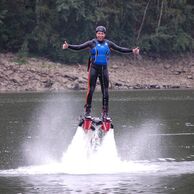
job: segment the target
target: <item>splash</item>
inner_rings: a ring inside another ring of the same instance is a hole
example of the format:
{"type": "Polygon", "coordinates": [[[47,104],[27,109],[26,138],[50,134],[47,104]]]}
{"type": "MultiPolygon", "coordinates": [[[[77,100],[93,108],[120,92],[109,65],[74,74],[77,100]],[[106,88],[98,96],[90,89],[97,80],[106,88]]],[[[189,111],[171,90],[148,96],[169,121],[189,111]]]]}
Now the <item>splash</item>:
{"type": "Polygon", "coordinates": [[[116,144],[114,137],[114,131],[112,128],[105,136],[103,141],[98,150],[94,152],[90,150],[88,142],[90,138],[89,134],[85,134],[85,133],[81,127],[78,127],[76,132],[67,150],[63,155],[59,162],[54,161],[48,164],[22,167],[15,169],[5,170],[1,170],[0,173],[1,176],[13,176],[47,174],[116,174],[120,173],[141,174],[170,175],[182,174],[187,173],[194,173],[194,161],[187,161],[177,162],[173,160],[169,160],[161,159],[156,162],[144,160],[138,161],[121,161],[117,154],[116,144]]]}
{"type": "MultiPolygon", "coordinates": [[[[117,153],[116,146],[114,138],[114,130],[112,129],[106,134],[103,140],[101,145],[99,145],[98,150],[95,150],[91,149],[91,145],[90,143],[92,134],[85,133],[81,127],[78,127],[77,131],[72,141],[72,142],[63,156],[62,161],[63,164],[68,166],[69,172],[70,173],[98,173],[109,172],[117,166],[119,162],[119,157],[118,159],[117,153]]],[[[93,131],[89,132],[93,134],[93,131]]]]}
{"type": "Polygon", "coordinates": [[[74,130],[68,130],[72,128],[73,114],[74,106],[76,106],[75,102],[73,107],[70,97],[67,95],[61,97],[56,95],[54,100],[53,97],[51,97],[45,100],[43,104],[36,108],[31,117],[31,121],[29,126],[27,130],[30,135],[28,137],[26,141],[24,141],[22,149],[23,150],[23,154],[27,163],[35,165],[43,164],[52,163],[60,158],[65,146],[69,143],[69,139],[73,137],[74,130]],[[56,98],[58,99],[56,104],[56,98]]]}
{"type": "Polygon", "coordinates": [[[91,134],[85,133],[81,127],[78,127],[76,132],[67,150],[63,155],[60,162],[49,162],[49,164],[39,165],[34,166],[22,167],[15,169],[0,171],[0,174],[18,175],[27,174],[56,174],[60,173],[69,174],[106,174],[134,172],[136,173],[141,172],[148,172],[152,171],[153,172],[157,170],[157,166],[149,163],[137,162],[133,162],[121,161],[118,156],[117,153],[116,145],[114,137],[114,129],[112,129],[105,135],[102,143],[99,147],[97,151],[91,150],[90,143],[90,138],[91,134]]]}
{"type": "MultiPolygon", "coordinates": [[[[33,135],[32,141],[24,144],[25,155],[28,163],[32,165],[28,168],[32,170],[28,172],[56,173],[82,174],[103,173],[136,172],[143,171],[153,171],[157,170],[156,166],[149,163],[135,162],[131,161],[131,159],[135,160],[140,158],[138,156],[145,152],[146,139],[142,135],[142,133],[137,134],[133,143],[135,149],[131,150],[130,155],[131,156],[128,161],[121,161],[119,157],[118,157],[116,145],[114,137],[114,130],[110,130],[106,135],[102,144],[99,148],[97,152],[91,152],[90,148],[88,147],[89,143],[90,134],[85,134],[82,128],[78,127],[72,140],[65,148],[61,142],[68,142],[71,137],[70,132],[72,133],[72,125],[67,123],[73,120],[75,113],[70,111],[78,110],[77,104],[72,104],[72,97],[64,96],[65,101],[61,99],[59,104],[54,103],[53,98],[47,100],[47,102],[42,105],[39,110],[34,113],[36,118],[35,123],[32,127],[33,135]],[[138,146],[140,136],[142,139],[141,151],[138,146]],[[57,158],[53,153],[59,153],[60,157],[57,158]],[[64,134],[59,134],[65,130],[64,134]],[[63,152],[67,147],[67,151],[63,152]],[[63,118],[64,115],[67,118],[63,118]]],[[[127,141],[126,135],[122,141],[127,141]]],[[[25,171],[25,168],[18,168],[25,171]]],[[[125,144],[128,145],[128,142],[125,144]]]]}

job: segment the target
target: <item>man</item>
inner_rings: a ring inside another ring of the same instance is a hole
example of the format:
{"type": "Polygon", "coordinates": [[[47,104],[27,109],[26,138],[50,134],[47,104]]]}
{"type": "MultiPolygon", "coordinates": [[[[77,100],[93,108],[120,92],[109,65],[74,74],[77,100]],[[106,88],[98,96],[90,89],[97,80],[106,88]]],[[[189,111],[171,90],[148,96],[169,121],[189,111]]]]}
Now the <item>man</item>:
{"type": "Polygon", "coordinates": [[[109,58],[111,50],[119,51],[120,52],[125,53],[129,53],[133,52],[133,53],[138,55],[139,53],[139,48],[130,49],[122,47],[121,47],[117,45],[111,41],[105,39],[106,33],[106,28],[103,26],[98,26],[96,29],[96,38],[79,45],[73,45],[69,44],[65,41],[62,47],[63,49],[67,49],[68,48],[74,50],[90,49],[90,55],[88,69],[89,73],[88,74],[88,89],[86,98],[85,111],[85,117],[90,117],[91,110],[92,98],[95,88],[97,79],[99,76],[100,86],[101,84],[102,98],[102,117],[103,119],[107,119],[108,115],[108,107],[109,99],[108,88],[109,84],[108,65],[109,58]]]}

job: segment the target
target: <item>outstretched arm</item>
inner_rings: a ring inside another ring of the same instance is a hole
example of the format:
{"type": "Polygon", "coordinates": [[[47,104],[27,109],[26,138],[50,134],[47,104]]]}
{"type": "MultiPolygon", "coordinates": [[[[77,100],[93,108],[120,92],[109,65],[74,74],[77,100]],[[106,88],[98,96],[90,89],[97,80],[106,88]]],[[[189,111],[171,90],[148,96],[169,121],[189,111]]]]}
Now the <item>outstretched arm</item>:
{"type": "Polygon", "coordinates": [[[109,44],[110,48],[116,51],[124,53],[129,53],[133,52],[133,54],[137,54],[138,56],[139,52],[139,48],[137,47],[133,49],[125,48],[126,47],[121,47],[117,45],[111,41],[109,41],[109,44]]]}
{"type": "Polygon", "coordinates": [[[65,49],[69,48],[73,50],[80,50],[88,48],[90,48],[92,43],[90,42],[92,41],[88,41],[82,44],[78,45],[73,45],[69,44],[65,41],[63,45],[62,46],[63,49],[65,49]]]}

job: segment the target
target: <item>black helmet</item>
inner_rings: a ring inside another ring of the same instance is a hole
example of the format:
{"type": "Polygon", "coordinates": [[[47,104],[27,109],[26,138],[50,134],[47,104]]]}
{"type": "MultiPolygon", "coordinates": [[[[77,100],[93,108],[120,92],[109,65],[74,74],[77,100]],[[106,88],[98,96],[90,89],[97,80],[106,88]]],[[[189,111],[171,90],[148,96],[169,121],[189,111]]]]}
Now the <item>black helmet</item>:
{"type": "Polygon", "coordinates": [[[96,34],[98,32],[102,32],[106,33],[106,28],[103,26],[98,26],[96,29],[96,34]]]}

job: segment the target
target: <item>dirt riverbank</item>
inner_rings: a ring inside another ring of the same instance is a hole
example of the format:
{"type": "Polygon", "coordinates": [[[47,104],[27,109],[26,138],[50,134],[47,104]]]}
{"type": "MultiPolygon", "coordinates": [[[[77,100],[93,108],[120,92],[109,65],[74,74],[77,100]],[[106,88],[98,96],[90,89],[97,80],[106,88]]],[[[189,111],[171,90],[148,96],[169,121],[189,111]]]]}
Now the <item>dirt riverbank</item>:
{"type": "MultiPolygon", "coordinates": [[[[36,91],[61,91],[69,89],[78,90],[83,90],[87,88],[87,69],[86,65],[75,64],[71,65],[67,65],[53,62],[46,59],[38,58],[32,58],[20,59],[15,55],[10,53],[4,54],[0,53],[0,91],[3,92],[36,91]]],[[[190,55],[191,56],[180,57],[168,59],[154,59],[146,58],[136,59],[132,57],[112,57],[109,67],[110,79],[110,89],[154,89],[177,88],[194,88],[194,56],[190,55]]],[[[99,89],[99,83],[97,87],[99,89]]]]}

